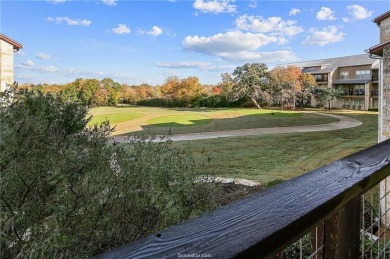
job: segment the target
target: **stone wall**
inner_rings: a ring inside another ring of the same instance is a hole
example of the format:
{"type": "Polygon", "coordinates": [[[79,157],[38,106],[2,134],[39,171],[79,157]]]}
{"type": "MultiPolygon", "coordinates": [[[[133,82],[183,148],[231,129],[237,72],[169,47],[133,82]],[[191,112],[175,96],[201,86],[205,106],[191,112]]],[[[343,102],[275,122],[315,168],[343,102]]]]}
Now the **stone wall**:
{"type": "Polygon", "coordinates": [[[387,19],[382,21],[380,24],[380,41],[381,43],[385,41],[390,40],[390,20],[388,17],[387,19]]]}
{"type": "Polygon", "coordinates": [[[0,40],[0,90],[1,92],[5,90],[6,84],[12,84],[14,81],[14,73],[13,50],[13,46],[10,44],[4,41],[0,40]]]}
{"type": "Polygon", "coordinates": [[[383,76],[382,80],[383,84],[382,110],[381,114],[382,118],[382,136],[381,141],[385,140],[390,138],[390,46],[388,46],[383,49],[383,76]]]}

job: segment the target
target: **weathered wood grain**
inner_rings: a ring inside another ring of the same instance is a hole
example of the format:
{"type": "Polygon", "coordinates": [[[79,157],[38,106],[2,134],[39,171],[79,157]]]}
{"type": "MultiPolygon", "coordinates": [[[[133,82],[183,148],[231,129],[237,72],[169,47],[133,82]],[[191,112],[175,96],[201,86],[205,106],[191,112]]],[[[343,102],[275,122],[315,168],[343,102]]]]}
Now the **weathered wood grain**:
{"type": "Polygon", "coordinates": [[[260,258],[268,257],[273,255],[320,223],[330,218],[350,201],[364,193],[390,174],[390,139],[372,147],[286,182],[198,217],[161,231],[144,239],[120,247],[96,256],[96,258],[177,258],[181,254],[208,254],[215,258],[249,257],[260,258]]]}

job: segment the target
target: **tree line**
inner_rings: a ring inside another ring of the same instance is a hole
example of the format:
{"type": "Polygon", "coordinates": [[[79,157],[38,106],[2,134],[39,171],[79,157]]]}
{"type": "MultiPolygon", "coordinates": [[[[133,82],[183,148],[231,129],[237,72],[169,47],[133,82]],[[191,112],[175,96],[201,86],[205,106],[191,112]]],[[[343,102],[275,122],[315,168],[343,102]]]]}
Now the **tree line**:
{"type": "MultiPolygon", "coordinates": [[[[279,66],[269,70],[265,63],[249,63],[238,67],[231,73],[222,73],[220,82],[215,85],[202,85],[197,77],[190,77],[182,79],[178,77],[168,77],[162,85],[152,86],[148,84],[134,85],[121,84],[108,77],[102,80],[92,79],[77,79],[73,82],[61,85],[52,85],[48,84],[38,85],[23,84],[18,88],[37,88],[43,92],[59,95],[65,100],[78,102],[89,107],[102,106],[115,106],[119,104],[137,104],[151,106],[184,107],[218,107],[241,106],[254,106],[258,108],[274,105],[279,105],[283,108],[295,109],[297,103],[303,108],[312,95],[316,85],[316,80],[312,75],[303,73],[299,67],[293,66],[279,66]]],[[[324,88],[316,95],[322,100],[329,101],[329,95],[324,88]]]]}

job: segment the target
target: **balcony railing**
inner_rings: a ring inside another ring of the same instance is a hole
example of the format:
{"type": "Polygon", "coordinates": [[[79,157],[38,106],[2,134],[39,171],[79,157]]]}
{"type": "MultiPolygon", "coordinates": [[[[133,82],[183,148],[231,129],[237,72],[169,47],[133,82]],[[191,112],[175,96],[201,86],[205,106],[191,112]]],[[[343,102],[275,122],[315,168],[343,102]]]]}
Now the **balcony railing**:
{"type": "Polygon", "coordinates": [[[328,79],[327,78],[323,79],[325,78],[317,78],[315,79],[317,83],[327,83],[328,81],[328,79]]]}
{"type": "Polygon", "coordinates": [[[213,211],[168,228],[146,238],[103,253],[95,258],[151,258],[206,257],[229,258],[235,257],[242,258],[273,258],[278,255],[288,246],[304,235],[311,232],[312,248],[313,254],[327,258],[352,258],[367,257],[365,246],[361,245],[360,238],[371,247],[371,257],[373,247],[380,247],[386,255],[386,246],[372,245],[377,238],[372,235],[379,230],[385,233],[381,228],[381,217],[371,217],[368,224],[360,224],[362,220],[366,221],[360,210],[366,203],[362,202],[362,195],[370,190],[376,193],[371,196],[371,200],[378,199],[377,193],[375,189],[382,180],[390,174],[390,140],[389,140],[310,172],[306,174],[213,211]],[[367,227],[372,230],[369,234],[365,232],[367,227]]]}
{"type": "Polygon", "coordinates": [[[345,90],[344,92],[344,96],[364,96],[365,94],[365,90],[363,89],[356,89],[354,90],[349,91],[345,90]]]}

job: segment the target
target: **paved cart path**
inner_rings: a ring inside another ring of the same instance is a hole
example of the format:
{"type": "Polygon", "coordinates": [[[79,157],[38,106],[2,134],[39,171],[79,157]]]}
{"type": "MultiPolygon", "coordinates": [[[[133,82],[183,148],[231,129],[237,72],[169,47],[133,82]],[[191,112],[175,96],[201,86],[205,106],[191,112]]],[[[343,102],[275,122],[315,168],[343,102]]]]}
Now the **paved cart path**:
{"type": "MultiPolygon", "coordinates": [[[[306,113],[314,113],[320,115],[332,117],[337,119],[340,121],[326,124],[299,126],[284,127],[262,128],[231,130],[221,131],[207,132],[195,133],[175,134],[168,137],[173,141],[194,140],[221,138],[230,137],[247,136],[268,135],[272,134],[293,133],[311,132],[326,131],[336,130],[349,128],[356,127],[362,125],[362,122],[352,118],[339,115],[322,113],[308,112],[306,113]]],[[[113,136],[114,140],[118,142],[126,142],[128,136],[113,136]]]]}

